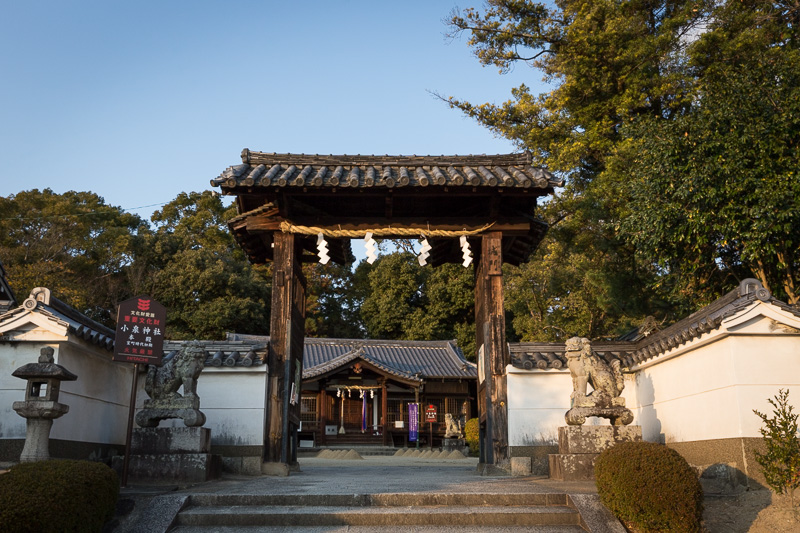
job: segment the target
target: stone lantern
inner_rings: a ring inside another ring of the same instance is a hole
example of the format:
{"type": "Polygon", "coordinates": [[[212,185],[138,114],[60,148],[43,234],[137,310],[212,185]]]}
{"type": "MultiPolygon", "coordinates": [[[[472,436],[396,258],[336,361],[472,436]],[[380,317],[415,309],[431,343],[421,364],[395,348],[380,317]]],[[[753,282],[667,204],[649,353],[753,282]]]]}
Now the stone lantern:
{"type": "Polygon", "coordinates": [[[25,401],[14,402],[12,407],[21,416],[27,419],[26,438],[20,461],[27,462],[41,461],[49,459],[49,440],[53,419],[61,417],[69,411],[69,406],[58,402],[61,381],[75,381],[77,377],[62,366],[54,363],[54,350],[50,347],[41,348],[39,359],[37,363],[29,363],[15,370],[12,376],[27,380],[25,401]]]}

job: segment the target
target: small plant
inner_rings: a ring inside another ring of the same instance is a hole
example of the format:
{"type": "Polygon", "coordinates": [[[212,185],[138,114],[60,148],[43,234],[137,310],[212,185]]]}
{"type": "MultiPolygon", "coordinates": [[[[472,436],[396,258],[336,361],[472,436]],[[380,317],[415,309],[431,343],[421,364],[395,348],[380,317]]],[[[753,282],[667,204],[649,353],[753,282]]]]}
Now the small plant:
{"type": "Polygon", "coordinates": [[[789,494],[792,507],[794,507],[794,491],[800,484],[800,439],[798,439],[798,414],[793,413],[793,408],[788,402],[788,389],[779,389],[778,396],[767,401],[774,407],[772,418],[757,410],[752,410],[762,421],[764,425],[760,430],[766,447],[766,453],[755,452],[756,461],[760,464],[767,484],[778,494],[789,494]]]}
{"type": "Polygon", "coordinates": [[[635,530],[642,532],[666,531],[686,533],[698,533],[702,530],[703,492],[695,472],[683,457],[674,450],[659,443],[641,442],[622,442],[600,453],[595,464],[595,478],[600,500],[615,516],[635,530]]]}
{"type": "Polygon", "coordinates": [[[478,456],[480,452],[480,442],[479,444],[480,433],[479,418],[472,418],[466,422],[464,429],[465,437],[469,450],[471,456],[478,456]]]}

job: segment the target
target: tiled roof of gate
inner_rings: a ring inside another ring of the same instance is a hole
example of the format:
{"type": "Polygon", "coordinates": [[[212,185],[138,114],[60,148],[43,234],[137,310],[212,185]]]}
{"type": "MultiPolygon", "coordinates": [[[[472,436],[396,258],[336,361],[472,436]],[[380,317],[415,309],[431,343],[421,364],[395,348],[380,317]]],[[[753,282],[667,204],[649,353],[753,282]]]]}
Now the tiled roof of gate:
{"type": "MultiPolygon", "coordinates": [[[[600,341],[592,341],[591,345],[594,352],[610,362],[614,359],[620,360],[623,367],[629,368],[655,358],[708,332],[718,329],[725,319],[739,313],[758,301],[770,303],[800,318],[800,309],[791,306],[773,297],[757,279],[744,279],[738,288],[728,293],[709,305],[660,331],[627,335],[625,337],[636,340],[600,341]]],[[[511,343],[510,346],[512,365],[519,368],[532,369],[566,369],[565,347],[564,343],[511,343]]]]}
{"type": "Polygon", "coordinates": [[[335,187],[374,188],[424,187],[430,186],[532,188],[546,189],[563,185],[562,181],[545,169],[532,167],[530,154],[446,156],[404,156],[283,154],[255,152],[245,148],[242,153],[242,164],[229,167],[216,178],[211,180],[211,185],[229,189],[244,187],[260,189],[294,187],[331,188],[335,187]]]}

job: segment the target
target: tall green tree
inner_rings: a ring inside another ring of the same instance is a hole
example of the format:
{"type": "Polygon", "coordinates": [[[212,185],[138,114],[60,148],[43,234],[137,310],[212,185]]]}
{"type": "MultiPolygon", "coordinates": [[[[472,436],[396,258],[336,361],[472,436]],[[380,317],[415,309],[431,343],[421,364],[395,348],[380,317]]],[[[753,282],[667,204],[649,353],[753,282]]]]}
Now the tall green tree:
{"type": "Polygon", "coordinates": [[[114,312],[117,302],[131,296],[128,284],[129,272],[149,232],[149,225],[137,215],[126,213],[119,207],[107,205],[103,199],[94,193],[70,191],[62,194],[55,193],[50,189],[35,189],[0,198],[0,258],[5,266],[10,284],[19,298],[25,298],[32,288],[42,286],[49,288],[56,297],[68,303],[91,318],[107,325],[113,325],[115,319],[114,312]]]}
{"type": "Polygon", "coordinates": [[[609,171],[609,160],[624,140],[618,129],[632,117],[649,114],[676,115],[686,106],[685,75],[678,67],[685,47],[684,38],[702,22],[706,8],[698,1],[663,1],[563,0],[552,4],[515,0],[489,0],[483,13],[471,8],[451,17],[454,33],[467,32],[478,59],[505,72],[521,64],[538,70],[553,90],[536,95],[525,84],[512,90],[512,98],[501,104],[476,104],[450,97],[447,102],[534,155],[534,164],[548,167],[566,178],[566,186],[540,208],[539,213],[552,227],[533,260],[518,269],[508,269],[507,310],[512,314],[515,331],[525,340],[555,340],[565,335],[614,336],[649,314],[664,315],[669,309],[653,282],[657,273],[649,265],[638,262],[634,247],[624,239],[616,224],[627,210],[623,176],[609,171]]]}
{"type": "Polygon", "coordinates": [[[306,307],[306,335],[313,337],[338,338],[364,338],[366,331],[360,315],[360,304],[361,300],[357,298],[354,287],[354,275],[350,264],[340,265],[330,263],[326,265],[316,263],[302,266],[307,282],[306,307]]]}
{"type": "Polygon", "coordinates": [[[687,66],[696,75],[693,101],[684,112],[670,120],[658,115],[639,117],[622,131],[629,137],[626,149],[619,154],[620,166],[629,176],[631,208],[621,227],[644,259],[661,269],[666,285],[692,293],[705,303],[716,295],[707,288],[731,286],[747,276],[756,276],[771,292],[793,304],[800,303],[800,45],[798,30],[800,7],[797,3],[750,1],[724,4],[715,13],[706,31],[688,49],[690,60],[687,66]]]}
{"type": "Polygon", "coordinates": [[[151,219],[155,227],[147,248],[148,253],[138,271],[139,277],[136,285],[167,307],[168,312],[166,336],[175,339],[222,339],[227,332],[257,334],[268,334],[271,279],[266,268],[251,266],[227,229],[227,221],[236,215],[235,206],[225,207],[220,198],[209,191],[179,194],[177,198],[152,215],[151,219]]]}
{"type": "Polygon", "coordinates": [[[483,13],[472,8],[452,16],[453,32],[466,32],[480,61],[504,71],[525,63],[540,72],[553,89],[537,96],[524,85],[513,90],[511,99],[501,104],[475,104],[450,97],[447,102],[533,154],[535,162],[566,176],[568,185],[540,208],[540,214],[552,227],[543,244],[529,264],[508,271],[507,306],[519,334],[525,339],[552,340],[564,335],[612,336],[649,315],[667,319],[678,317],[720,296],[743,277],[754,276],[788,302],[797,302],[798,273],[797,202],[797,41],[798,3],[791,1],[750,0],[718,2],[699,0],[561,0],[551,4],[518,0],[489,0],[483,13]]]}
{"type": "Polygon", "coordinates": [[[455,340],[468,358],[475,359],[474,291],[473,271],[454,264],[443,265],[435,268],[419,266],[416,256],[407,252],[397,252],[382,256],[371,266],[363,260],[356,269],[354,276],[357,281],[355,290],[362,302],[360,308],[361,316],[369,338],[417,340],[455,340]]]}

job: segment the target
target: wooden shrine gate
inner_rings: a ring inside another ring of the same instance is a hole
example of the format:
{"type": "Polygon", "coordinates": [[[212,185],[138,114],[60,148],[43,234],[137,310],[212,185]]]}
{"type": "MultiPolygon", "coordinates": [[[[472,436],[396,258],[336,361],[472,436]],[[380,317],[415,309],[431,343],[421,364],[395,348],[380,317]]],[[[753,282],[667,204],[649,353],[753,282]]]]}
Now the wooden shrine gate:
{"type": "Polygon", "coordinates": [[[241,164],[230,167],[210,183],[227,195],[235,195],[239,215],[228,223],[236,239],[253,263],[274,262],[264,471],[286,474],[297,458],[293,438],[299,426],[306,282],[300,264],[319,261],[317,243],[322,235],[332,261],[343,264],[352,258],[350,239],[364,239],[370,232],[374,238],[427,238],[431,247],[428,263],[433,266],[465,260],[459,239],[465,238],[474,257],[475,279],[475,309],[479,372],[479,407],[481,426],[481,463],[508,469],[507,405],[505,368],[510,362],[506,340],[501,266],[504,262],[516,265],[526,261],[547,231],[547,225],[535,217],[537,198],[551,194],[560,183],[549,172],[531,166],[529,154],[462,156],[335,156],[252,152],[244,149],[241,164]]]}

